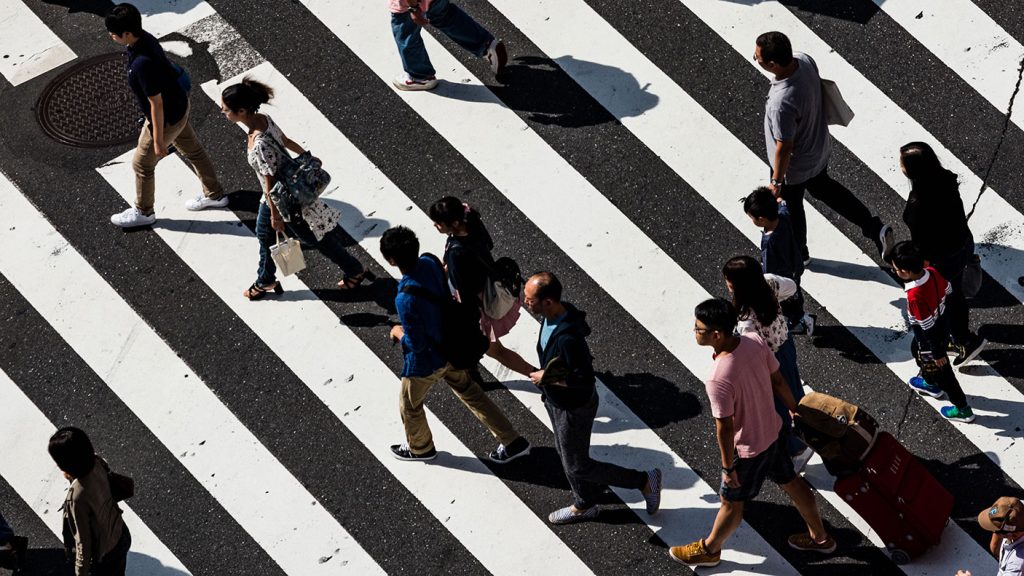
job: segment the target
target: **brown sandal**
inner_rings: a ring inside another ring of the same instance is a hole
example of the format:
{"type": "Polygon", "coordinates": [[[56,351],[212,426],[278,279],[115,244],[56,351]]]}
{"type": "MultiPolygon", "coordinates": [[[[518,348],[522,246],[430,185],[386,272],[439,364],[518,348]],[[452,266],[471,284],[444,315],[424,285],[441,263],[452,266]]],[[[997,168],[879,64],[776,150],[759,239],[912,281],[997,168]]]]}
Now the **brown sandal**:
{"type": "Polygon", "coordinates": [[[273,292],[275,295],[279,295],[283,293],[283,288],[279,281],[274,283],[273,288],[260,286],[255,282],[242,294],[251,301],[261,299],[266,296],[269,292],[273,292]]]}

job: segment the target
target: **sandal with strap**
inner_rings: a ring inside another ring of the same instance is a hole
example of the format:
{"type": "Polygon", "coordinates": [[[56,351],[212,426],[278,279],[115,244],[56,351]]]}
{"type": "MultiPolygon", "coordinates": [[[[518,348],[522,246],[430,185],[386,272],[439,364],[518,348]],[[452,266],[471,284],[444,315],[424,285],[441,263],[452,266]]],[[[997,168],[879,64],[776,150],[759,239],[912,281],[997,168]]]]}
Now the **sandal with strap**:
{"type": "Polygon", "coordinates": [[[347,276],[337,283],[338,288],[341,290],[351,290],[360,286],[367,278],[368,270],[364,269],[361,273],[351,276],[347,276]]]}
{"type": "Polygon", "coordinates": [[[271,291],[276,295],[281,295],[284,291],[280,282],[275,282],[273,288],[260,286],[255,282],[242,294],[247,298],[252,301],[261,299],[271,291]]]}

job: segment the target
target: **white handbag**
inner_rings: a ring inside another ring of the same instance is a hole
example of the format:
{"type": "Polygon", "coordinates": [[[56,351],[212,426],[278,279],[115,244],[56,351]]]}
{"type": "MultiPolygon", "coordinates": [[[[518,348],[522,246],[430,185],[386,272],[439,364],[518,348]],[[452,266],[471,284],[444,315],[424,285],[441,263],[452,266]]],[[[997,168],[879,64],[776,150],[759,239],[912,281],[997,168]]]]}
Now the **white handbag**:
{"type": "Polygon", "coordinates": [[[277,236],[278,242],[270,247],[271,256],[280,273],[284,276],[288,276],[297,273],[305,268],[305,263],[299,240],[295,238],[290,238],[284,235],[282,241],[282,234],[278,231],[277,236]]]}
{"type": "Polygon", "coordinates": [[[822,99],[822,105],[825,111],[827,123],[830,125],[848,126],[855,115],[853,111],[843,98],[841,93],[837,85],[833,80],[821,79],[822,99]]]}

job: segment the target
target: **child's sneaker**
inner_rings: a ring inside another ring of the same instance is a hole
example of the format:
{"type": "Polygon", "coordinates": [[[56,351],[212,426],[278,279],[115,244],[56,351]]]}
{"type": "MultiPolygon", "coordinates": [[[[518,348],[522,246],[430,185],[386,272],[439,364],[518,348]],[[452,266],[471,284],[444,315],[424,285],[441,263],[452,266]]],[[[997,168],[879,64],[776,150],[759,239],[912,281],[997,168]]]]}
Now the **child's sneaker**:
{"type": "Polygon", "coordinates": [[[934,398],[939,398],[944,395],[944,391],[937,386],[929,383],[921,376],[914,376],[908,382],[911,387],[920,394],[930,396],[934,398]]]}
{"type": "Polygon", "coordinates": [[[711,567],[716,566],[720,563],[721,557],[721,551],[714,553],[708,552],[702,539],[697,541],[683,546],[675,546],[670,548],[669,554],[672,559],[680,563],[693,567],[711,567]]]}
{"type": "Polygon", "coordinates": [[[438,85],[438,80],[434,77],[424,80],[417,80],[410,77],[406,72],[393,79],[393,85],[398,89],[404,91],[421,91],[434,89],[438,85]]]}
{"type": "Polygon", "coordinates": [[[969,407],[959,408],[952,405],[943,407],[939,410],[942,416],[949,420],[967,423],[974,422],[975,417],[971,408],[969,407]]]}

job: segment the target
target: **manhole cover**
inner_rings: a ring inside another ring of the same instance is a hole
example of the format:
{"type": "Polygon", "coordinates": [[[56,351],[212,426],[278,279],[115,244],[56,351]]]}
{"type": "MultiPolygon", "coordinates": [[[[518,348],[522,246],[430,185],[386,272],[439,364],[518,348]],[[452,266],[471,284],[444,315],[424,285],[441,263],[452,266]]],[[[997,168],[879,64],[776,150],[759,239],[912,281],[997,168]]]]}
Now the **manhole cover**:
{"type": "Polygon", "coordinates": [[[140,115],[133,95],[127,84],[125,70],[126,54],[119,52],[94,57],[77,64],[54,79],[43,91],[37,103],[36,110],[37,119],[45,132],[62,143],[83,147],[107,147],[136,141],[139,133],[138,119],[140,115]]]}

